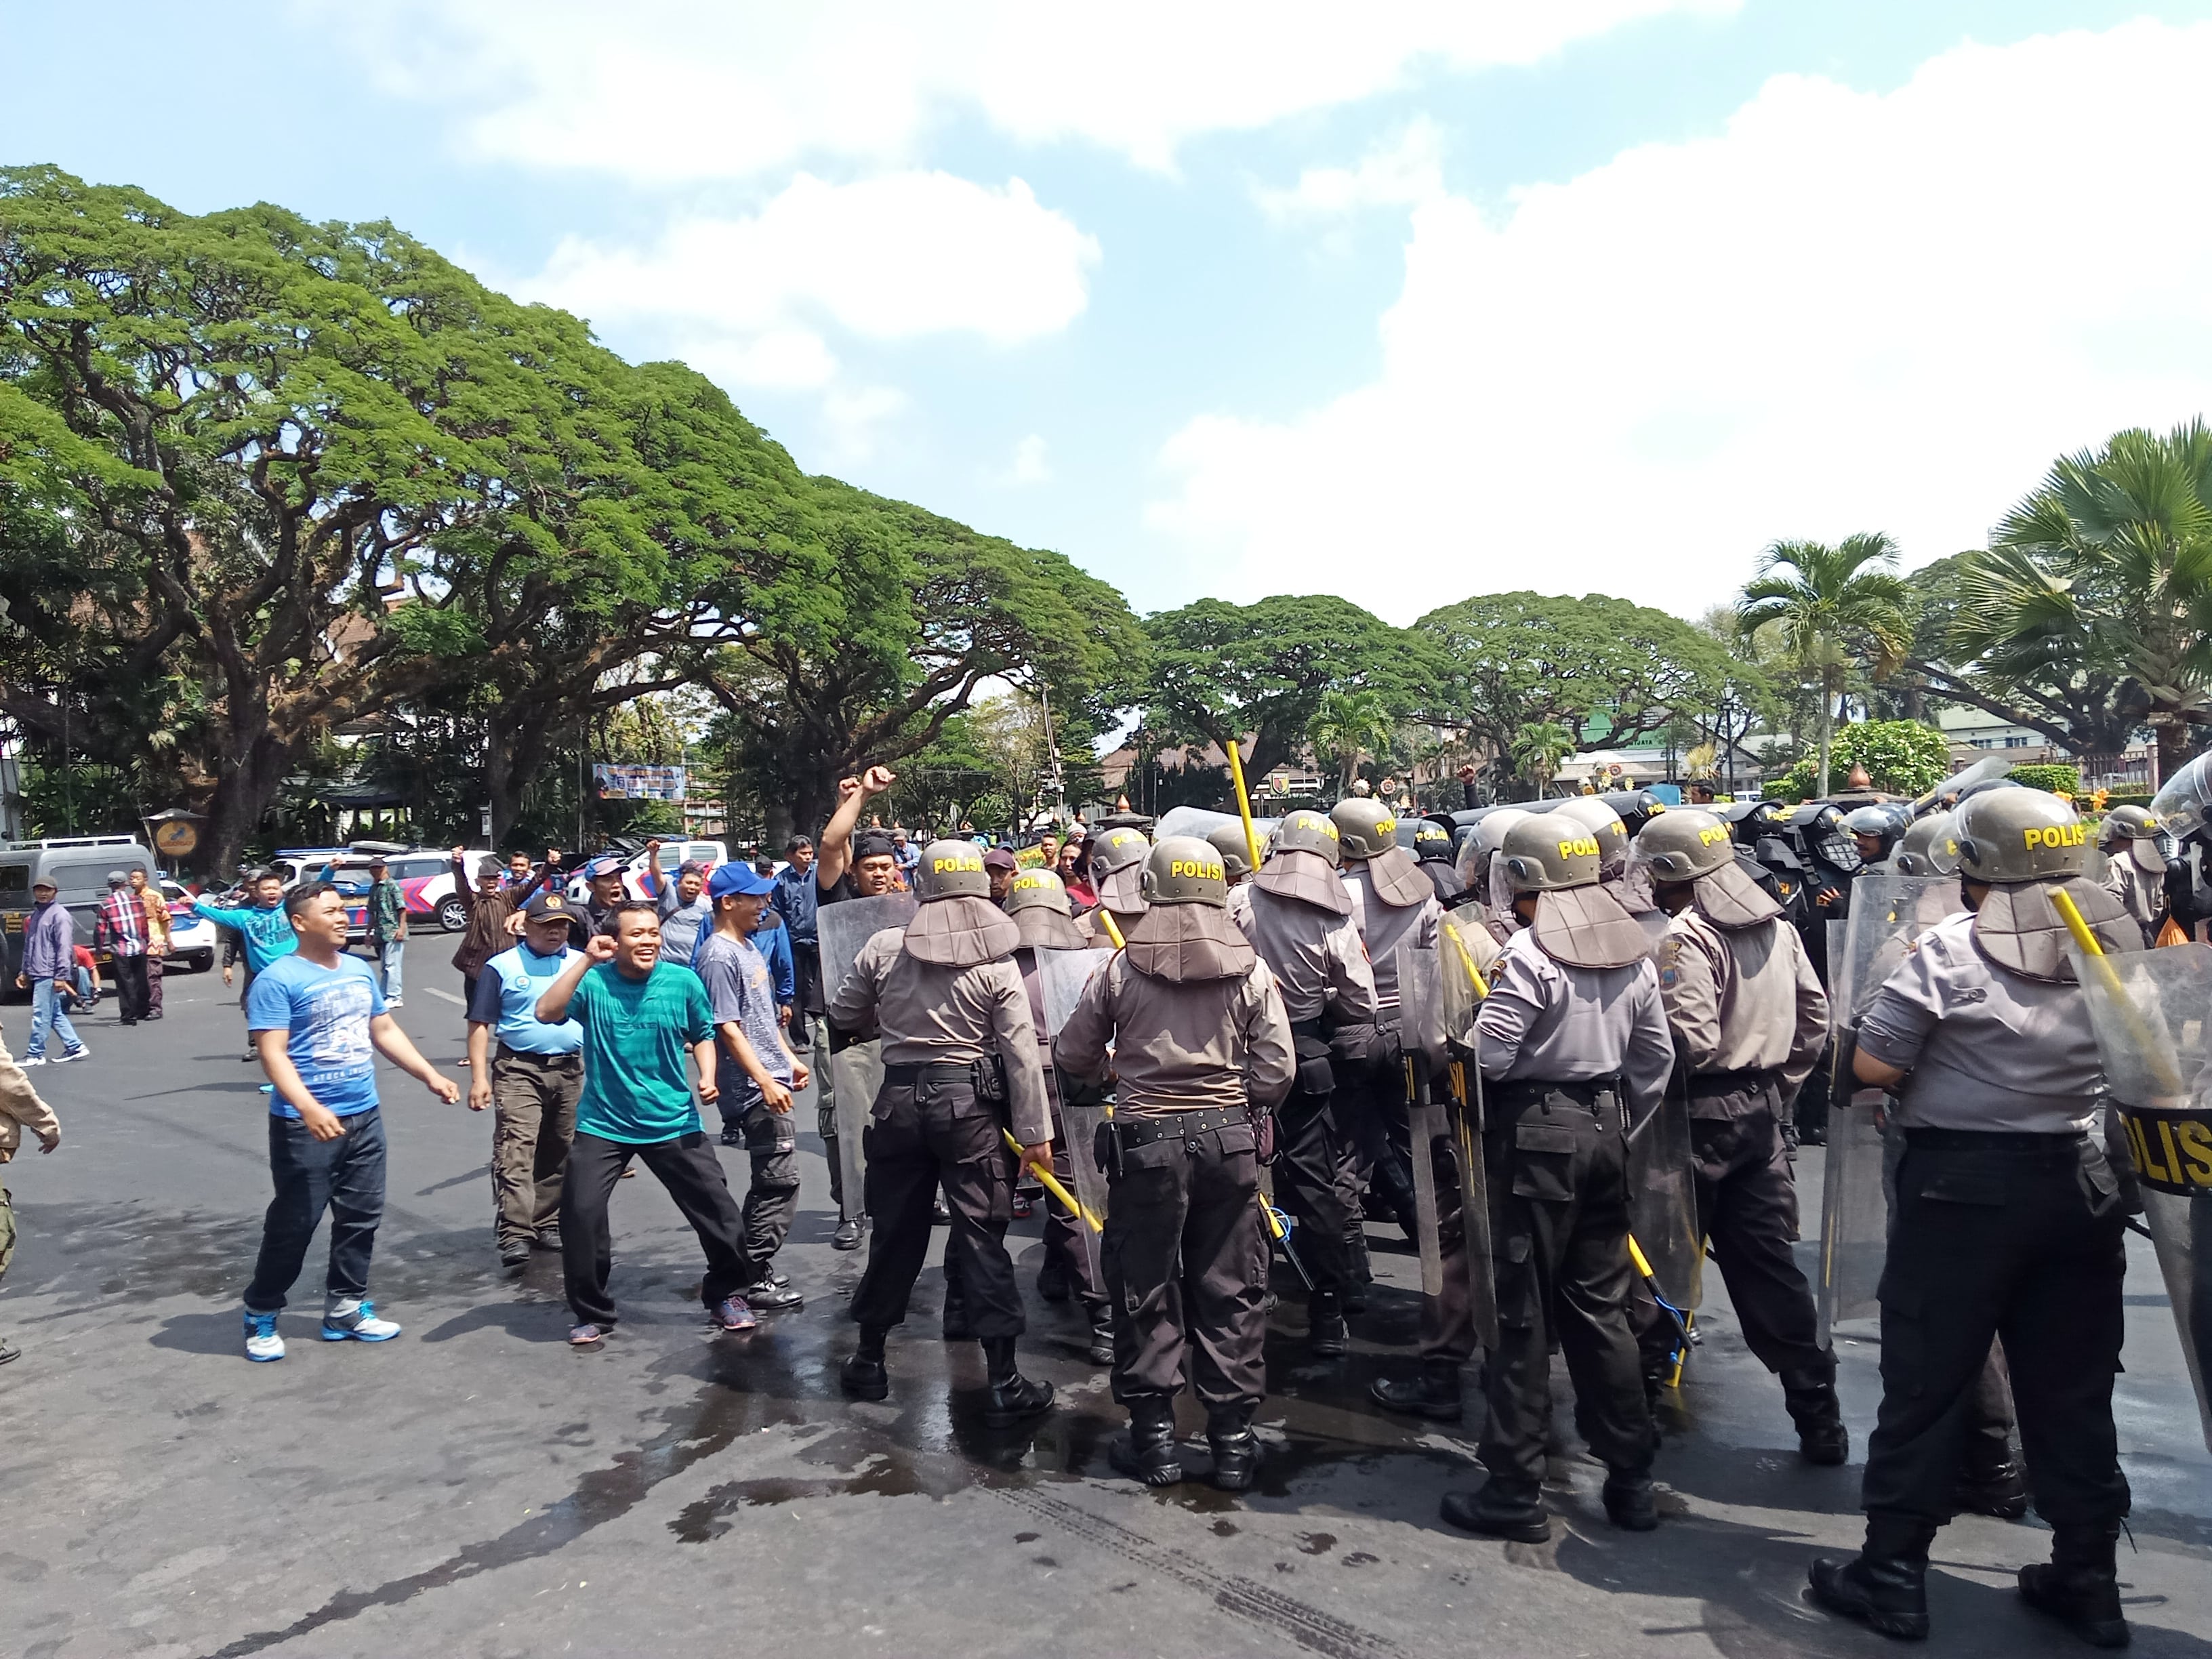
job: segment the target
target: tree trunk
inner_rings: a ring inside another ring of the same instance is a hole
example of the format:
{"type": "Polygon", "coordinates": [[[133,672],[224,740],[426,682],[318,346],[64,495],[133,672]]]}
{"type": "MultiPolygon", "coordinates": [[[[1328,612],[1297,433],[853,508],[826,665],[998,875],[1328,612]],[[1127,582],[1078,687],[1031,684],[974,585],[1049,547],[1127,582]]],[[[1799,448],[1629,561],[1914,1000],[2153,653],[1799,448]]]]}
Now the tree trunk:
{"type": "Polygon", "coordinates": [[[211,880],[228,884],[247,841],[257,832],[281,783],[289,751],[264,726],[258,734],[236,746],[222,765],[210,806],[206,868],[211,880]]]}
{"type": "Polygon", "coordinates": [[[1833,711],[1825,683],[1820,695],[1818,731],[1818,770],[1816,799],[1825,799],[1830,794],[1831,763],[1833,726],[1833,711]]]}
{"type": "Polygon", "coordinates": [[[2161,781],[2170,781],[2190,759],[2190,730],[2186,721],[2175,714],[2162,710],[2152,714],[2150,720],[2157,750],[2159,777],[2161,781]]]}

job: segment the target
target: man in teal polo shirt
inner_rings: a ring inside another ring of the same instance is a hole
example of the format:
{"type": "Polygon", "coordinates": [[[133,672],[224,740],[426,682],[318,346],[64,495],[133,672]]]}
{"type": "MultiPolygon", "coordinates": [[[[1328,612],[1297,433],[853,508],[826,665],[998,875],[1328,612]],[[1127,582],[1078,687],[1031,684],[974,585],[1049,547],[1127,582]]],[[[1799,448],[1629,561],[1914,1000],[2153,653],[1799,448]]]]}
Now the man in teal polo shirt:
{"type": "Polygon", "coordinates": [[[741,1215],[695,1106],[687,1056],[696,1067],[698,1097],[710,1105],[716,1101],[715,1024],[704,982],[686,966],[659,961],[659,920],[653,904],[632,901],[612,907],[605,927],[538,1000],[536,1018],[550,1025],[573,1019],[582,1028],[585,1074],[559,1217],[567,1295],[576,1320],[568,1340],[580,1347],[600,1343],[617,1322],[608,1285],[611,1256],[608,1209],[614,1186],[635,1155],[662,1184],[699,1237],[708,1260],[701,1295],[713,1322],[724,1330],[751,1330],[757,1320],[740,1292],[760,1275],[743,1242],[741,1215]]]}

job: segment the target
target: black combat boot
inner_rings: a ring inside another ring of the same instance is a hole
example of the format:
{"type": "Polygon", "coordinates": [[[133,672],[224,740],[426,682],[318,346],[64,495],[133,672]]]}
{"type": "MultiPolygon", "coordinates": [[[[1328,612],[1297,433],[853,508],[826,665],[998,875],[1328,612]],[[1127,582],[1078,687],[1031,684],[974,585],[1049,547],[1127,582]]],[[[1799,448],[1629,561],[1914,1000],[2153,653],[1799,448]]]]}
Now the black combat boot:
{"type": "Polygon", "coordinates": [[[964,1287],[958,1280],[947,1279],[942,1314],[941,1337],[946,1341],[976,1340],[976,1334],[971,1325],[964,1295],[964,1287]]]}
{"type": "Polygon", "coordinates": [[[1785,1405],[1797,1429],[1802,1457],[1808,1463],[1821,1466],[1840,1466],[1849,1461],[1850,1438],[1831,1375],[1826,1376],[1808,1370],[1782,1372],[1780,1379],[1785,1395],[1785,1405]]]}
{"type": "Polygon", "coordinates": [[[884,1351],[889,1328],[862,1325],[855,1351],[844,1363],[840,1372],[841,1389],[848,1395],[864,1400],[883,1400],[888,1396],[888,1378],[884,1351]]]}
{"type": "Polygon", "coordinates": [[[2119,1525],[2112,1522],[2085,1527],[2071,1525],[2056,1529],[2051,1563],[2025,1566],[2018,1574],[2018,1591],[2029,1606],[2061,1621],[2083,1641],[2099,1648],[2117,1649],[2129,1645],[2131,1634],[2123,1616],[2117,1578],[2116,1552],[2119,1525]]]}
{"type": "Polygon", "coordinates": [[[1335,1290],[1315,1290],[1309,1296],[1310,1349],[1316,1357],[1339,1358],[1348,1351],[1349,1334],[1341,1297],[1335,1290]]]}
{"type": "Polygon", "coordinates": [[[1108,1366],[1113,1364],[1115,1357],[1115,1335],[1110,1304],[1102,1298],[1085,1304],[1091,1328],[1086,1357],[1093,1365],[1108,1366]]]}
{"type": "Polygon", "coordinates": [[[1245,1404],[1209,1407],[1207,1435],[1213,1461],[1212,1485],[1224,1492],[1243,1492],[1252,1486],[1260,1457],[1260,1444],[1250,1426],[1255,1406],[1245,1404]]]}
{"type": "Polygon", "coordinates": [[[1129,1429],[1109,1442],[1109,1458],[1114,1468],[1148,1486],[1161,1486],[1180,1483],[1184,1474],[1176,1440],[1173,1400],[1166,1395],[1149,1394],[1132,1396],[1126,1403],[1130,1415],[1129,1429]]]}
{"type": "Polygon", "coordinates": [[[1474,1492],[1447,1492],[1440,1504],[1442,1517],[1450,1524],[1472,1532],[1515,1541],[1538,1543],[1547,1541],[1551,1535],[1549,1519],[1541,1499],[1540,1484],[1533,1480],[1507,1480],[1494,1475],[1474,1492]]]}
{"type": "Polygon", "coordinates": [[[1648,1470],[1613,1469],[1602,1486],[1601,1499],[1609,1522],[1619,1529],[1635,1532],[1654,1531],[1660,1523],[1653,1484],[1648,1470]]]}
{"type": "Polygon", "coordinates": [[[1044,1301],[1055,1304],[1066,1302],[1071,1294],[1071,1280],[1065,1264],[1055,1251],[1048,1250],[1036,1281],[1037,1291],[1044,1301]]]}
{"type": "Polygon", "coordinates": [[[2024,1516],[2028,1507],[2029,1495],[2021,1466],[2007,1448],[1994,1457],[1977,1457],[1971,1453],[1962,1464],[1952,1496],[1954,1511],[2017,1521],[2024,1516]]]}
{"type": "Polygon", "coordinates": [[[1026,1378],[1018,1370],[1015,1339],[1011,1336],[981,1340],[988,1366],[988,1395],[983,1421],[991,1427],[1006,1427],[1048,1410],[1054,1401],[1052,1385],[1026,1378]]]}
{"type": "Polygon", "coordinates": [[[1925,1590],[1929,1547],[1937,1530],[1935,1525],[1908,1516],[1877,1511],[1869,1515],[1866,1542],[1860,1554],[1848,1562],[1817,1558],[1808,1572],[1813,1599],[1829,1610],[1866,1624],[1879,1633],[1902,1640],[1925,1640],[1929,1630],[1925,1590]]]}
{"type": "Polygon", "coordinates": [[[1370,1397],[1386,1409],[1403,1414],[1443,1422],[1460,1422],[1463,1413],[1460,1367],[1456,1360],[1424,1360],[1417,1371],[1403,1378],[1380,1377],[1370,1385],[1370,1397]]]}

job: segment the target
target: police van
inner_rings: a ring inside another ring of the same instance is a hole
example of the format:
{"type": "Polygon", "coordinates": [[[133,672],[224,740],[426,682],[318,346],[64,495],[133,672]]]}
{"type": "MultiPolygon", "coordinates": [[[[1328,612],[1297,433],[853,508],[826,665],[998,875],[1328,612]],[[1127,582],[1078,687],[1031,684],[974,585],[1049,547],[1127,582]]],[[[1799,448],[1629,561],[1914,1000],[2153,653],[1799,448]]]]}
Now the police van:
{"type": "Polygon", "coordinates": [[[76,944],[92,945],[97,908],[108,892],[108,873],[142,868],[150,881],[159,880],[155,857],[135,836],[125,836],[52,838],[34,841],[0,842],[0,988],[9,995],[21,995],[14,982],[20,969],[25,920],[32,908],[33,886],[51,881],[58,890],[58,899],[72,915],[76,944]]]}

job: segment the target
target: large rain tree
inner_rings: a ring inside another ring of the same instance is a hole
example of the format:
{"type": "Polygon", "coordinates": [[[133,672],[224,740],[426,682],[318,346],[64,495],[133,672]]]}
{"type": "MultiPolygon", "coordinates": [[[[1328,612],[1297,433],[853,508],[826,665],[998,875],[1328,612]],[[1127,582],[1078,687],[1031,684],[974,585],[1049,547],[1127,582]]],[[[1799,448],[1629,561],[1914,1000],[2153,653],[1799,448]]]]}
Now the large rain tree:
{"type": "Polygon", "coordinates": [[[1895,570],[1897,549],[1885,535],[1860,533],[1833,545],[1807,540],[1777,541],[1764,551],[1758,575],[1743,589],[1737,609],[1738,625],[1747,636],[1766,628],[1778,634],[1799,672],[1813,681],[1820,696],[1816,716],[1817,794],[1828,794],[1833,736],[1839,704],[1860,666],[1884,675],[1903,661],[1909,639],[1911,593],[1895,570]]]}
{"type": "MultiPolygon", "coordinates": [[[[2192,750],[2194,730],[2212,721],[2212,431],[2197,420],[2162,434],[2136,428],[2116,434],[2103,448],[2058,459],[2043,483],[2002,520],[1987,550],[1960,561],[1960,603],[1951,630],[1954,652],[1972,671],[2013,686],[2046,687],[2039,713],[2091,690],[2113,712],[2089,732],[2099,752],[2118,752],[2133,725],[2147,722],[2155,734],[2160,776],[2171,776],[2192,750]]],[[[2048,730],[2061,722],[2032,718],[2021,722],[2048,730]]]]}

